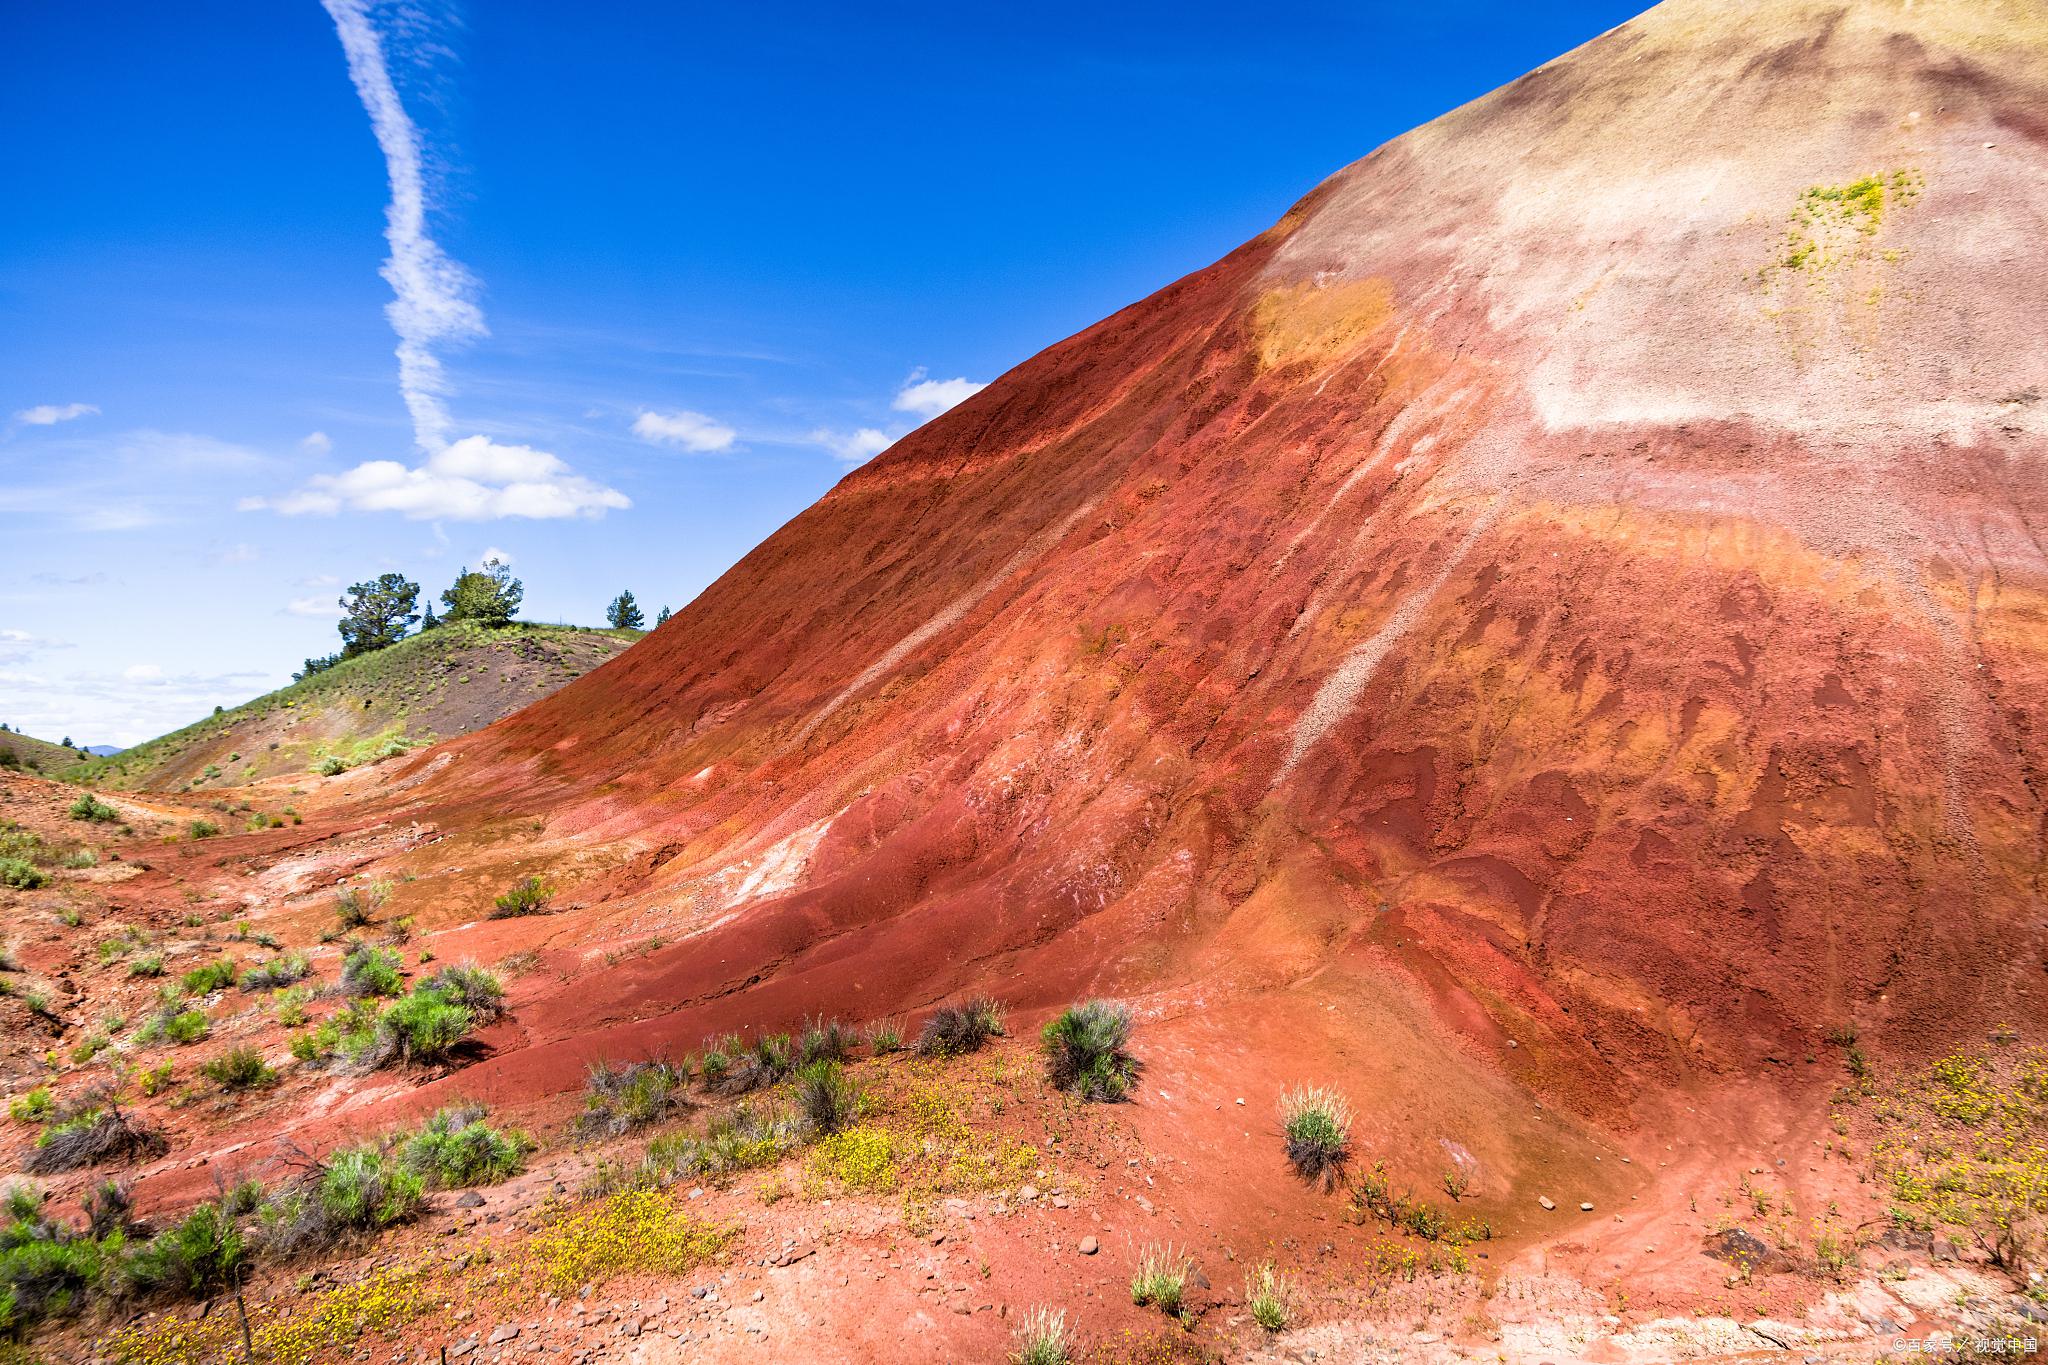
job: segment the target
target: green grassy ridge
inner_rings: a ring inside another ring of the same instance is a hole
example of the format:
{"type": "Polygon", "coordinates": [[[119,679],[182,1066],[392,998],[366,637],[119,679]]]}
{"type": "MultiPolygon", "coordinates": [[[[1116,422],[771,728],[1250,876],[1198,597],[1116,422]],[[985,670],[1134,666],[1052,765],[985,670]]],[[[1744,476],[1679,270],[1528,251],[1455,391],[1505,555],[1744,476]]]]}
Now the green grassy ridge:
{"type": "Polygon", "coordinates": [[[305,771],[330,754],[350,765],[378,756],[392,743],[423,743],[474,729],[516,709],[490,697],[507,689],[504,669],[542,675],[514,698],[521,707],[593,668],[643,636],[644,632],[553,623],[517,622],[499,629],[454,622],[360,656],[112,756],[72,763],[59,774],[70,781],[113,788],[211,788],[290,771],[305,771]],[[473,705],[488,712],[473,724],[466,718],[436,727],[425,722],[421,713],[462,711],[473,705]],[[272,740],[286,717],[308,730],[304,736],[272,740]]]}
{"type": "Polygon", "coordinates": [[[0,732],[0,752],[12,753],[18,758],[22,771],[39,772],[47,776],[55,776],[61,771],[80,762],[77,753],[58,744],[10,731],[0,732]]]}

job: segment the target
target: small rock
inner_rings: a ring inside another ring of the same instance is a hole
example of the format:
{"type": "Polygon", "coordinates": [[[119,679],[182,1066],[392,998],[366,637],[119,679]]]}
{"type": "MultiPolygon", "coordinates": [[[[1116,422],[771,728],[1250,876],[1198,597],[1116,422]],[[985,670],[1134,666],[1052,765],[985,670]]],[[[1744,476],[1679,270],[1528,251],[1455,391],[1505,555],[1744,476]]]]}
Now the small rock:
{"type": "Polygon", "coordinates": [[[1093,1256],[1099,1251],[1099,1243],[1096,1237],[1091,1235],[1083,1238],[1078,1245],[1079,1252],[1084,1255],[1093,1256]]]}
{"type": "Polygon", "coordinates": [[[1554,1210],[1556,1207],[1555,1203],[1547,1196],[1539,1196],[1538,1201],[1539,1205],[1546,1210],[1554,1210]]]}
{"type": "Polygon", "coordinates": [[[1039,1192],[1035,1186],[1027,1184],[1018,1191],[1017,1197],[1020,1202],[1025,1202],[1038,1198],[1039,1192]]]}
{"type": "Polygon", "coordinates": [[[457,1207],[464,1208],[473,1208],[482,1207],[486,1202],[483,1196],[475,1190],[467,1190],[455,1202],[457,1207]]]}
{"type": "Polygon", "coordinates": [[[1582,1202],[1579,1207],[1581,1211],[1588,1212],[1593,1211],[1594,1205],[1590,1202],[1582,1202]]]}
{"type": "Polygon", "coordinates": [[[447,1354],[450,1359],[458,1359],[468,1355],[476,1350],[478,1346],[478,1340],[473,1336],[447,1348],[447,1354]]]}
{"type": "Polygon", "coordinates": [[[520,1335],[520,1326],[508,1323],[497,1326],[489,1335],[487,1344],[495,1346],[514,1340],[520,1335]]]}

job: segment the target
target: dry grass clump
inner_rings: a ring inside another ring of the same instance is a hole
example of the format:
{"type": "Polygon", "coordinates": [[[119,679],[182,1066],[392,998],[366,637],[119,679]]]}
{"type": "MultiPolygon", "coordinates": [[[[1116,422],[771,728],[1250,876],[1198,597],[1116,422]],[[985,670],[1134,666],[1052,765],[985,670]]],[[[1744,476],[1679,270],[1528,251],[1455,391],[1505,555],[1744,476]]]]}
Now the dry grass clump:
{"type": "Polygon", "coordinates": [[[1301,1178],[1326,1186],[1337,1180],[1349,1158],[1351,1115],[1345,1099],[1332,1089],[1303,1086],[1282,1094],[1280,1108],[1287,1157],[1301,1178]]]}
{"type": "Polygon", "coordinates": [[[928,1018],[918,1037],[914,1050],[921,1057],[941,1057],[958,1056],[976,1052],[992,1038],[1002,1036],[1004,1031],[1000,1007],[992,998],[975,997],[956,1005],[941,1006],[928,1018]]]}

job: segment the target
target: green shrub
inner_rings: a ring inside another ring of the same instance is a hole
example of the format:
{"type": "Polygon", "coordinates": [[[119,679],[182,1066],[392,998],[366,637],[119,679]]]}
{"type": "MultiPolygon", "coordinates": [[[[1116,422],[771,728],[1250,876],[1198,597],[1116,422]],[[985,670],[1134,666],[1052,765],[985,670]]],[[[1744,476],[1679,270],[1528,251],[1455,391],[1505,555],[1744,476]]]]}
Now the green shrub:
{"type": "Polygon", "coordinates": [[[0,885],[22,890],[38,889],[48,884],[48,877],[31,863],[16,857],[0,857],[0,885]]]}
{"type": "Polygon", "coordinates": [[[202,818],[190,821],[187,827],[189,837],[194,840],[205,840],[219,835],[220,829],[218,825],[202,818]]]}
{"type": "Polygon", "coordinates": [[[313,996],[311,990],[304,985],[297,985],[274,992],[272,999],[274,1014],[280,1024],[287,1028],[299,1028],[307,1022],[307,1005],[313,996]]]}
{"type": "Polygon", "coordinates": [[[437,1187],[448,1188],[498,1183],[522,1171],[526,1155],[536,1147],[531,1138],[515,1130],[499,1131],[482,1123],[487,1111],[479,1106],[441,1109],[416,1132],[403,1139],[397,1148],[400,1167],[437,1187]]]}
{"type": "Polygon", "coordinates": [[[389,898],[392,888],[389,882],[380,881],[349,886],[336,894],[336,918],[344,931],[369,926],[389,898]]]}
{"type": "Polygon", "coordinates": [[[470,1012],[476,1025],[480,1027],[491,1022],[504,1012],[504,986],[495,974],[473,963],[460,963],[442,967],[423,984],[426,988],[440,992],[448,1002],[461,1006],[470,1012]]]}
{"type": "Polygon", "coordinates": [[[445,1057],[474,1027],[474,1015],[466,1008],[449,1000],[443,992],[422,986],[389,1007],[378,1021],[378,1037],[384,1052],[377,1064],[437,1061],[445,1057]]]}
{"type": "Polygon", "coordinates": [[[237,968],[231,960],[221,958],[185,973],[181,980],[182,987],[188,996],[199,997],[206,996],[235,984],[238,974],[237,968]]]}
{"type": "Polygon", "coordinates": [[[164,1021],[163,1032],[173,1043],[181,1046],[193,1044],[206,1038],[210,1032],[210,1021],[203,1011],[194,1009],[177,1012],[164,1021]]]}
{"type": "Polygon", "coordinates": [[[415,1217],[423,1201],[424,1181],[374,1147],[366,1146],[334,1151],[321,1165],[266,1201],[258,1214],[264,1248],[285,1257],[326,1248],[351,1237],[373,1233],[415,1217]]]}
{"type": "Polygon", "coordinates": [[[1133,1027],[1129,1007],[1113,1001],[1094,1000],[1067,1009],[1043,1027],[1042,1040],[1049,1081],[1056,1087],[1092,1101],[1113,1102],[1125,1099],[1134,1084],[1140,1064],[1125,1049],[1133,1027]]]}
{"type": "Polygon", "coordinates": [[[167,1089],[171,1083],[174,1067],[173,1063],[167,1060],[155,1066],[137,1073],[138,1088],[145,1097],[153,1097],[167,1089]]]}
{"type": "Polygon", "coordinates": [[[1139,1266],[1131,1285],[1132,1302],[1138,1306],[1153,1305],[1170,1315],[1178,1315],[1184,1304],[1186,1286],[1192,1272],[1191,1262],[1185,1253],[1176,1251],[1170,1246],[1148,1245],[1141,1255],[1139,1266]]]}
{"type": "Polygon", "coordinates": [[[837,1019],[808,1021],[796,1044],[796,1063],[801,1066],[819,1061],[844,1062],[852,1055],[857,1039],[853,1031],[837,1019]]]}
{"type": "Polygon", "coordinates": [[[277,1072],[266,1064],[260,1051],[250,1045],[237,1045],[201,1065],[201,1073],[228,1091],[241,1091],[274,1085],[278,1079],[277,1072]]]}
{"type": "Polygon", "coordinates": [[[139,957],[130,962],[128,972],[131,977],[159,977],[165,972],[164,959],[162,953],[150,953],[139,957]]]}
{"type": "Polygon", "coordinates": [[[153,1238],[129,1260],[128,1274],[139,1288],[166,1291],[199,1300],[240,1282],[251,1260],[248,1244],[225,1200],[200,1204],[179,1221],[153,1238]]]}
{"type": "Polygon", "coordinates": [[[294,952],[276,957],[252,966],[242,974],[239,984],[242,991],[250,993],[265,990],[277,990],[294,985],[312,973],[310,960],[305,953],[294,952]]]}
{"type": "Polygon", "coordinates": [[[1302,1178],[1327,1185],[1339,1175],[1349,1155],[1350,1112],[1344,1099],[1334,1091],[1318,1087],[1300,1087],[1282,1094],[1280,1108],[1287,1157],[1302,1178]]]}
{"type": "Polygon", "coordinates": [[[494,900],[490,918],[509,918],[544,913],[548,910],[556,890],[537,876],[528,876],[494,900]]]}
{"type": "Polygon", "coordinates": [[[358,944],[344,954],[340,981],[342,990],[351,996],[396,996],[405,988],[400,968],[402,960],[396,952],[366,944],[358,944]]]}
{"type": "Polygon", "coordinates": [[[89,792],[80,795],[69,807],[68,812],[71,819],[92,822],[114,822],[120,819],[119,812],[111,806],[101,801],[93,794],[89,792]]]}
{"type": "Polygon", "coordinates": [[[846,1079],[840,1063],[821,1059],[807,1064],[796,1072],[794,1095],[799,1122],[808,1133],[822,1135],[833,1133],[852,1122],[857,1115],[860,1103],[859,1091],[846,1079]]]}
{"type": "Polygon", "coordinates": [[[329,777],[336,776],[347,771],[349,766],[345,760],[335,754],[323,758],[315,765],[313,770],[319,775],[329,777]]]}
{"type": "Polygon", "coordinates": [[[939,1007],[927,1020],[917,1040],[916,1049],[919,1056],[934,1057],[956,1056],[978,1051],[990,1038],[1002,1035],[1004,1031],[999,1006],[989,997],[974,997],[961,1004],[939,1007]]]}
{"type": "Polygon", "coordinates": [[[600,1061],[587,1072],[584,1110],[578,1121],[578,1130],[585,1135],[615,1137],[665,1118],[680,1104],[687,1074],[666,1062],[648,1061],[621,1065],[600,1061]]]}
{"type": "MultiPolygon", "coordinates": [[[[25,1336],[43,1321],[76,1312],[103,1280],[110,1248],[47,1217],[43,1211],[44,1195],[25,1185],[10,1186],[4,1198],[6,1221],[0,1225],[0,1337],[25,1336]]],[[[111,1251],[118,1253],[122,1244],[118,1232],[111,1240],[111,1251]]]]}
{"type": "Polygon", "coordinates": [[[15,1123],[39,1123],[47,1120],[57,1111],[51,1087],[45,1085],[36,1087],[11,1101],[9,1105],[9,1116],[15,1123]]]}

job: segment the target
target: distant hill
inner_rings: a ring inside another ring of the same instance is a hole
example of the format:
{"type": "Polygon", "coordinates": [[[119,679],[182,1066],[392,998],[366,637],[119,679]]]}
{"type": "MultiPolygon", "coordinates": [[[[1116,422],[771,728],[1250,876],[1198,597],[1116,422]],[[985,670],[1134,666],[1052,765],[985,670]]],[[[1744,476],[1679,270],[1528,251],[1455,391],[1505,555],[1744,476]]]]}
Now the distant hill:
{"type": "Polygon", "coordinates": [[[109,745],[92,745],[86,747],[86,752],[94,756],[105,757],[112,756],[124,752],[121,747],[109,745]]]}
{"type": "Polygon", "coordinates": [[[47,745],[63,762],[43,761],[43,770],[105,787],[150,790],[230,786],[287,773],[303,773],[334,761],[346,766],[481,728],[585,674],[639,640],[641,632],[519,622],[502,630],[450,624],[352,660],[143,744],[80,763],[69,752],[47,745]]]}
{"type": "Polygon", "coordinates": [[[0,732],[0,766],[38,771],[51,776],[79,762],[77,752],[57,744],[10,731],[0,732]]]}

